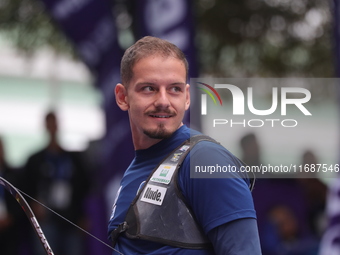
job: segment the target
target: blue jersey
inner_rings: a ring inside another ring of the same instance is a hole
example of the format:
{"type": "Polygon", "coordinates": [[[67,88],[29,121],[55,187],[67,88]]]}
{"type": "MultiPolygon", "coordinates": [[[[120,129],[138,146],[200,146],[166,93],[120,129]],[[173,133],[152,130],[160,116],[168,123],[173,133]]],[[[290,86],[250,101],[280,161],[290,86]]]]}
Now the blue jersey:
{"type": "MultiPolygon", "coordinates": [[[[211,142],[202,141],[193,148],[185,159],[179,171],[178,182],[179,187],[183,194],[186,202],[192,210],[198,222],[202,227],[206,235],[213,229],[224,224],[240,219],[249,218],[256,218],[252,197],[249,188],[249,180],[240,176],[235,176],[236,178],[190,178],[190,166],[192,169],[196,166],[236,166],[238,169],[241,165],[238,159],[222,146],[211,142]]],[[[199,133],[190,129],[185,126],[181,126],[170,138],[165,139],[145,150],[137,150],[135,157],[123,176],[114,206],[109,224],[109,233],[125,220],[126,213],[132,201],[147,179],[155,167],[173,150],[192,135],[199,133]]],[[[122,234],[119,238],[115,248],[124,254],[192,254],[199,255],[214,254],[213,250],[191,250],[173,247],[143,240],[133,240],[126,237],[122,234]]]]}

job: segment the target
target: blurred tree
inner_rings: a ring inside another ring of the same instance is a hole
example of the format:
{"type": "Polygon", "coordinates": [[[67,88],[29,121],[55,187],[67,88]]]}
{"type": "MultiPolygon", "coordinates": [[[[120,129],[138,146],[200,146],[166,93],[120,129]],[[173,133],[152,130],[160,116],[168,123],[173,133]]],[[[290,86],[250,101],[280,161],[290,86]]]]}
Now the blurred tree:
{"type": "MultiPolygon", "coordinates": [[[[201,73],[217,77],[282,77],[288,76],[309,77],[333,77],[334,73],[332,54],[332,15],[329,5],[329,1],[319,0],[198,0],[193,2],[197,19],[197,35],[196,40],[199,52],[201,73]]],[[[48,15],[44,11],[43,4],[38,0],[0,0],[0,31],[8,37],[18,48],[30,53],[41,46],[50,46],[59,51],[74,54],[72,48],[48,15]]]]}
{"type": "Polygon", "coordinates": [[[196,5],[198,23],[197,32],[197,43],[200,54],[200,65],[203,72],[216,77],[281,77],[288,76],[311,77],[332,77],[334,73],[332,54],[332,15],[329,5],[330,1],[318,0],[221,0],[199,0],[196,5]]]}
{"type": "Polygon", "coordinates": [[[45,46],[51,47],[58,52],[62,52],[71,55],[75,55],[71,45],[60,31],[48,14],[45,12],[43,3],[38,0],[0,0],[0,31],[2,35],[6,37],[9,41],[13,42],[14,46],[21,50],[27,54],[32,54],[35,50],[45,46]]]}

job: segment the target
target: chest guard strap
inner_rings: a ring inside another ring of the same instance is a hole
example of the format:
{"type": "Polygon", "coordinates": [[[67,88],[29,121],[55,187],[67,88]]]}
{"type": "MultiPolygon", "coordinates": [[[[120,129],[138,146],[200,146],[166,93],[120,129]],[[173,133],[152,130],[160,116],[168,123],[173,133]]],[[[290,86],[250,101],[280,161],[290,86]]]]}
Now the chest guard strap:
{"type": "Polygon", "coordinates": [[[111,236],[114,246],[119,236],[123,231],[128,238],[147,240],[163,244],[182,248],[195,249],[202,249],[210,247],[210,242],[204,234],[201,228],[197,223],[192,212],[185,202],[177,182],[178,174],[178,170],[186,156],[194,145],[203,140],[215,142],[213,139],[202,135],[194,136],[184,142],[174,150],[153,170],[145,184],[133,201],[129,208],[124,222],[121,224],[112,232],[111,236]]]}
{"type": "Polygon", "coordinates": [[[163,244],[181,248],[194,249],[205,249],[211,247],[211,243],[205,235],[202,229],[195,219],[194,215],[189,207],[186,203],[183,195],[178,186],[178,171],[184,159],[191,149],[200,141],[209,141],[218,143],[210,137],[203,135],[198,135],[190,138],[183,143],[173,151],[153,170],[145,184],[133,201],[129,208],[124,222],[121,224],[112,232],[111,237],[114,246],[120,234],[124,232],[127,238],[147,240],[163,244]]]}

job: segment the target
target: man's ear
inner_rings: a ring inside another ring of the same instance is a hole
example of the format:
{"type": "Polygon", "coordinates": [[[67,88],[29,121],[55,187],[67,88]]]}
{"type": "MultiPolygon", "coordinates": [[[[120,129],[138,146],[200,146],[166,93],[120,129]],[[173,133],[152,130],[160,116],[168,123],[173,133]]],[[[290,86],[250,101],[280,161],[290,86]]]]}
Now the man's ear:
{"type": "Polygon", "coordinates": [[[115,88],[115,92],[116,102],[118,106],[119,106],[121,110],[126,111],[129,109],[129,105],[127,99],[127,90],[123,84],[118,83],[115,88]]]}
{"type": "Polygon", "coordinates": [[[186,97],[185,110],[188,110],[190,105],[190,85],[188,84],[186,84],[186,97]]]}

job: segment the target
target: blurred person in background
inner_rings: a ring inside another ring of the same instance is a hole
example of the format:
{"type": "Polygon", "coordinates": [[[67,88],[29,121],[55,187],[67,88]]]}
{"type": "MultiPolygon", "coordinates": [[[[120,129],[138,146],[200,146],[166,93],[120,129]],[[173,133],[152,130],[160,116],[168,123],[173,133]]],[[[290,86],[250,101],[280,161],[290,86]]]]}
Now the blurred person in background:
{"type": "MultiPolygon", "coordinates": [[[[316,201],[314,201],[311,195],[315,193],[311,189],[317,182],[319,185],[319,179],[289,178],[273,174],[269,174],[265,176],[258,174],[255,187],[252,193],[255,207],[258,217],[259,232],[262,250],[263,255],[316,255],[319,247],[319,241],[311,224],[315,223],[314,213],[318,211],[314,205],[319,204],[320,200],[318,199],[323,193],[315,195],[316,201]]],[[[255,133],[247,133],[240,140],[240,146],[242,153],[242,159],[247,165],[254,166],[259,166],[264,164],[261,159],[261,152],[259,142],[255,133]]],[[[311,154],[305,154],[303,164],[312,163],[311,154]]]]}
{"type": "Polygon", "coordinates": [[[263,239],[263,254],[274,255],[318,255],[319,244],[318,240],[312,235],[306,234],[300,227],[296,213],[288,205],[282,204],[277,204],[272,207],[268,212],[266,225],[264,230],[263,239]]]}
{"type": "Polygon", "coordinates": [[[256,135],[253,133],[249,133],[245,135],[240,139],[240,145],[242,152],[242,161],[246,163],[247,165],[252,166],[258,166],[262,163],[261,160],[260,153],[261,155],[260,148],[256,135]]]}
{"type": "MultiPolygon", "coordinates": [[[[0,185],[0,253],[6,255],[16,255],[19,253],[20,243],[20,238],[19,223],[22,218],[23,214],[21,210],[19,205],[11,194],[0,185]]],[[[17,185],[18,181],[18,173],[15,169],[10,167],[7,163],[5,159],[5,154],[3,141],[0,136],[0,176],[8,181],[13,185],[17,185]]]]}
{"type": "MultiPolygon", "coordinates": [[[[46,114],[45,119],[45,127],[49,137],[48,143],[46,147],[29,157],[24,169],[24,176],[25,184],[23,188],[25,192],[72,222],[84,228],[86,224],[86,217],[84,204],[89,187],[89,182],[86,171],[82,164],[81,154],[76,152],[71,152],[62,148],[58,140],[58,123],[56,113],[52,111],[46,114]]],[[[35,202],[31,202],[31,206],[52,248],[56,255],[83,255],[86,251],[86,246],[83,234],[71,224],[35,202]]],[[[34,252],[35,255],[44,254],[44,250],[36,237],[31,237],[35,239],[34,252]]]]}
{"type": "MultiPolygon", "coordinates": [[[[326,215],[325,217],[326,198],[328,189],[325,183],[320,180],[315,172],[304,173],[305,176],[298,176],[297,180],[300,186],[302,187],[306,203],[307,209],[307,220],[309,228],[312,234],[319,238],[321,238],[326,226],[326,215]]],[[[310,150],[306,150],[302,155],[302,159],[301,161],[302,165],[308,167],[309,170],[313,165],[317,168],[318,161],[316,155],[310,150]]]]}

